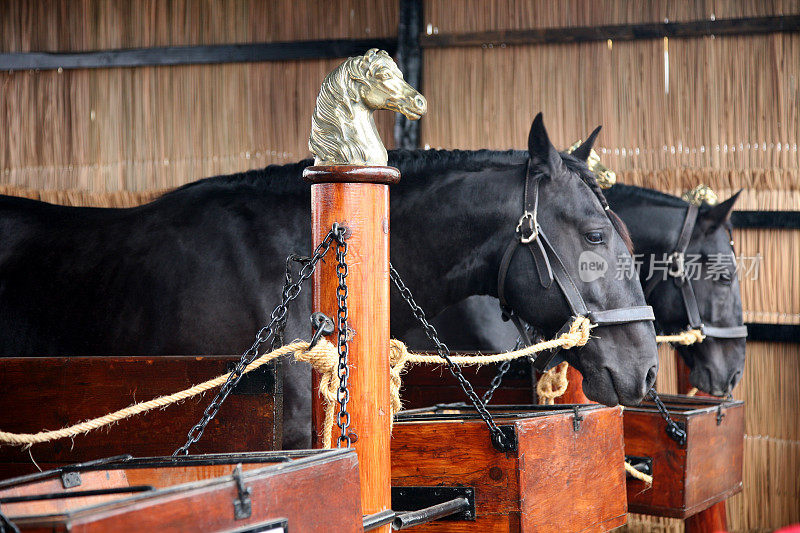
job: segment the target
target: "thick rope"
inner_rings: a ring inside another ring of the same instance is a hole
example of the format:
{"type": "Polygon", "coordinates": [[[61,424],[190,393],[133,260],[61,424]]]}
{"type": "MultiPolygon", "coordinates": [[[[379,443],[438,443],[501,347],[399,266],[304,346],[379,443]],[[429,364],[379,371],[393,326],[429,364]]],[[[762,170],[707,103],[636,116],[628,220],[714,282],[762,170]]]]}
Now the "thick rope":
{"type": "MultiPolygon", "coordinates": [[[[162,408],[203,393],[224,384],[230,374],[226,374],[179,392],[139,403],[100,417],[58,430],[41,432],[33,434],[18,434],[0,431],[0,444],[22,445],[28,447],[32,445],[69,437],[74,437],[157,408],[162,408]]],[[[308,352],[309,342],[297,341],[279,348],[260,357],[248,365],[242,373],[247,373],[283,355],[293,354],[296,360],[307,362],[321,374],[319,392],[325,402],[325,421],[323,431],[323,442],[329,445],[334,423],[334,409],[337,402],[336,393],[339,386],[339,377],[337,372],[338,358],[337,348],[325,339],[320,339],[317,345],[308,352]]],[[[587,318],[577,317],[567,332],[555,339],[538,343],[523,349],[495,355],[453,356],[453,360],[464,365],[482,365],[529,356],[537,352],[558,347],[568,348],[584,345],[589,339],[592,326],[587,318]]],[[[440,364],[446,361],[440,357],[410,353],[402,342],[392,339],[390,346],[391,369],[390,374],[391,410],[392,418],[401,408],[400,392],[402,372],[408,364],[429,363],[440,364]]]]}
{"type": "Polygon", "coordinates": [[[644,482],[649,485],[652,485],[653,481],[653,476],[645,474],[639,471],[627,462],[624,462],[624,468],[626,472],[634,478],[644,482]]]}
{"type": "MultiPolygon", "coordinates": [[[[54,431],[44,431],[33,434],[18,434],[0,431],[0,443],[5,444],[29,446],[63,438],[71,438],[157,408],[162,408],[198,395],[220,386],[226,381],[230,374],[228,373],[176,393],[133,405],[100,417],[54,431]]],[[[294,352],[296,359],[308,362],[322,373],[331,374],[338,358],[335,347],[326,340],[322,339],[310,352],[306,352],[310,343],[303,341],[297,341],[279,348],[258,358],[247,366],[243,373],[252,371],[281,356],[294,352]]]]}
{"type": "Polygon", "coordinates": [[[656,336],[656,343],[675,343],[683,345],[690,345],[696,343],[701,343],[706,338],[699,329],[692,329],[687,331],[671,335],[660,335],[656,336]]]}

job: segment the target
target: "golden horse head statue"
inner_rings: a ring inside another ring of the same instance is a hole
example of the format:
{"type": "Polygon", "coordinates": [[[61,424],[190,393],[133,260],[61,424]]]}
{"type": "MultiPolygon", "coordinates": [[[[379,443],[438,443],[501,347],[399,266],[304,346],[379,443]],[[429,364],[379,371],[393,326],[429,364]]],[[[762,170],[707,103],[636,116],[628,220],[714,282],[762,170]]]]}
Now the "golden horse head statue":
{"type": "Polygon", "coordinates": [[[404,81],[402,73],[386,51],[371,48],[365,55],[350,58],[326,76],[320,89],[312,119],[312,128],[308,146],[315,158],[315,165],[339,165],[386,166],[388,155],[375,126],[373,112],[379,109],[387,109],[401,113],[411,120],[417,120],[428,111],[426,99],[416,90],[404,81]]]}

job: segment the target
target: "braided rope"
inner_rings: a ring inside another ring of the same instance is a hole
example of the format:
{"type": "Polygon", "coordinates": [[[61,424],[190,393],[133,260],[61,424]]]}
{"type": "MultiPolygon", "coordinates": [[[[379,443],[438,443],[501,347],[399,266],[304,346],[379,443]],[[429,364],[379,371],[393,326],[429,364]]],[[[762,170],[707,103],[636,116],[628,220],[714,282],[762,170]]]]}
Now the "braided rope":
{"type": "Polygon", "coordinates": [[[671,335],[660,335],[656,336],[656,343],[675,343],[683,345],[689,345],[703,342],[705,335],[698,329],[692,329],[687,331],[671,335]]]}
{"type": "Polygon", "coordinates": [[[636,479],[644,482],[649,485],[652,485],[653,481],[653,476],[645,474],[637,470],[631,465],[626,461],[624,464],[624,468],[627,473],[636,479]]]}
{"type": "Polygon", "coordinates": [[[569,383],[567,377],[567,372],[570,365],[565,361],[558,365],[544,372],[537,383],[536,391],[540,404],[549,405],[553,405],[555,399],[563,395],[567,390],[569,383]]]}
{"type": "MultiPolygon", "coordinates": [[[[33,434],[20,434],[0,431],[0,444],[30,446],[63,438],[74,437],[157,408],[162,408],[198,395],[222,385],[230,374],[225,374],[182,391],[136,404],[100,417],[54,431],[44,431],[33,434]]],[[[325,402],[325,421],[323,431],[323,442],[329,446],[334,420],[334,408],[337,403],[336,392],[339,386],[339,378],[336,368],[338,361],[338,353],[334,345],[323,338],[309,351],[309,343],[305,341],[296,341],[263,355],[248,365],[242,373],[247,373],[281,356],[292,354],[296,360],[307,362],[321,374],[319,392],[325,402]]],[[[480,365],[526,357],[538,352],[558,347],[568,348],[584,345],[589,339],[592,326],[587,318],[577,317],[567,332],[556,339],[539,343],[523,349],[495,355],[455,356],[453,360],[465,365],[480,365]]],[[[390,344],[390,358],[391,362],[390,377],[391,410],[392,416],[401,409],[400,389],[402,384],[401,375],[407,365],[425,363],[439,364],[446,362],[440,357],[411,353],[402,342],[393,339],[390,344]]]]}

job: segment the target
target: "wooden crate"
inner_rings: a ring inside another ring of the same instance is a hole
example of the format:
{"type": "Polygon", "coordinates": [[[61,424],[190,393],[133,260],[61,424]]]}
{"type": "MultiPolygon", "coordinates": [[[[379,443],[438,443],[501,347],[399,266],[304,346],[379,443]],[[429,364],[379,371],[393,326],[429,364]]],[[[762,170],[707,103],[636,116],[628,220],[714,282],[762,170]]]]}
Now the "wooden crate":
{"type": "Polygon", "coordinates": [[[0,503],[4,498],[47,494],[61,496],[72,494],[70,498],[1,503],[4,514],[23,531],[69,531],[75,533],[134,531],[184,532],[263,531],[254,526],[265,526],[264,530],[301,532],[358,531],[362,529],[358,460],[354,450],[318,450],[295,452],[270,452],[133,459],[129,457],[70,467],[0,482],[0,503]],[[147,487],[143,492],[77,496],[78,491],[131,490],[137,487],[147,487]],[[249,494],[245,495],[239,490],[234,471],[237,464],[241,465],[241,482],[249,494]]]}
{"type": "MultiPolygon", "coordinates": [[[[460,403],[402,412],[393,428],[392,449],[392,487],[464,487],[474,489],[475,516],[465,520],[442,520],[418,527],[418,531],[445,532],[479,531],[484,532],[526,532],[607,531],[626,522],[625,478],[623,467],[622,415],[620,409],[591,405],[569,406],[500,406],[491,408],[499,426],[511,427],[519,445],[517,451],[508,455],[493,448],[485,424],[472,409],[460,403]]],[[[404,511],[399,502],[393,500],[393,510],[404,511]]]]}
{"type": "Polygon", "coordinates": [[[642,482],[631,478],[627,480],[628,505],[630,512],[676,518],[687,518],[742,490],[742,466],[744,435],[744,402],[738,401],[662,394],[662,399],[669,410],[672,419],[687,429],[687,443],[681,446],[666,434],[666,423],[651,402],[644,402],[638,407],[624,409],[625,455],[652,459],[653,485],[649,487],[642,482]]]}
{"type": "MultiPolygon", "coordinates": [[[[0,358],[0,374],[3,378],[3,392],[0,396],[0,430],[17,433],[33,433],[46,429],[53,430],[107,414],[135,403],[174,393],[227,372],[235,365],[240,356],[165,356],[161,357],[64,357],[0,358]]],[[[218,388],[205,394],[165,408],[127,419],[109,427],[76,437],[33,446],[31,453],[18,447],[0,446],[0,480],[37,471],[30,456],[44,469],[108,456],[128,453],[137,456],[169,455],[185,442],[188,430],[200,420],[218,388]]],[[[225,453],[280,449],[281,440],[282,398],[280,374],[275,365],[267,365],[245,376],[206,430],[202,439],[189,450],[194,453],[225,453]]]]}

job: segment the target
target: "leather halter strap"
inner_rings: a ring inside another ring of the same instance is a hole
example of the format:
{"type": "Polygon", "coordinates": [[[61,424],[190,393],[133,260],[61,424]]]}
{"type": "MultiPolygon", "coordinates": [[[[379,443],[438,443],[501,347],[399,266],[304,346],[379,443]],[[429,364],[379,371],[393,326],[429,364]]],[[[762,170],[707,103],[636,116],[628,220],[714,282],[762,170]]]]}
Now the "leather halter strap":
{"type": "MultiPolygon", "coordinates": [[[[697,221],[699,209],[696,205],[690,204],[687,210],[677,242],[669,257],[670,263],[668,269],[669,276],[674,278],[676,284],[681,292],[683,303],[689,323],[689,329],[698,329],[707,337],[728,339],[747,338],[747,327],[743,325],[726,327],[705,326],[700,315],[698,303],[690,280],[685,271],[685,254],[691,241],[691,237],[697,221]]],[[[658,284],[665,280],[660,277],[654,276],[647,280],[645,287],[645,297],[648,299],[658,284]]]]}
{"type": "MultiPolygon", "coordinates": [[[[501,260],[498,276],[497,293],[504,319],[511,320],[525,342],[531,342],[525,326],[509,305],[505,295],[506,278],[513,257],[519,247],[523,246],[529,250],[537,270],[539,281],[543,288],[548,289],[554,280],[564,296],[573,315],[559,331],[559,335],[568,330],[573,318],[577,316],[586,316],[595,326],[615,326],[640,321],[654,321],[653,309],[649,306],[638,306],[608,310],[590,311],[573,280],[551,243],[538,223],[538,193],[541,176],[533,175],[531,164],[529,159],[526,175],[524,199],[524,210],[516,229],[516,235],[506,248],[501,260]]],[[[559,350],[553,350],[548,352],[541,352],[535,359],[533,365],[537,370],[544,370],[559,350]]]]}

